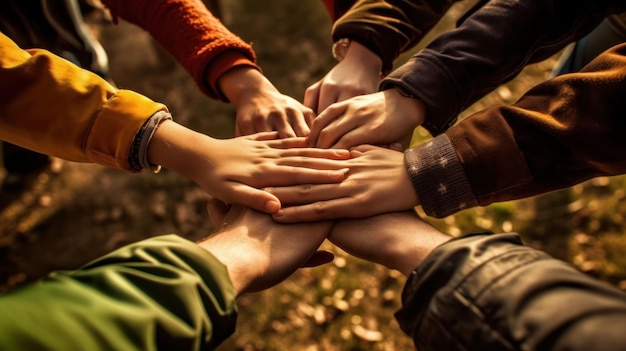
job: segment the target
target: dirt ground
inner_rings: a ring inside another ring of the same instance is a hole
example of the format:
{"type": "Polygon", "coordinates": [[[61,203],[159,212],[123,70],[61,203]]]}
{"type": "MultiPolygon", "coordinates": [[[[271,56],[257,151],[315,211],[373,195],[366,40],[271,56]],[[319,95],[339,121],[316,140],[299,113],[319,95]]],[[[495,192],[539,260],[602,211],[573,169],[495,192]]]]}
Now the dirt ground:
{"type": "MultiPolygon", "coordinates": [[[[132,175],[94,165],[62,162],[59,168],[46,170],[28,180],[23,190],[0,189],[0,291],[9,290],[42,277],[52,270],[76,268],[90,260],[125,244],[159,234],[176,233],[195,241],[213,230],[205,213],[206,195],[192,183],[173,173],[132,175]]],[[[399,297],[404,281],[398,273],[351,257],[328,245],[338,255],[334,263],[313,269],[302,270],[277,287],[264,292],[243,297],[240,301],[240,318],[236,334],[219,349],[228,350],[412,350],[412,344],[393,321],[393,313],[400,305],[399,297]]],[[[614,177],[597,179],[566,190],[530,199],[470,210],[432,223],[454,235],[478,229],[521,232],[527,243],[568,261],[590,274],[625,288],[626,268],[624,230],[624,178],[614,177]]],[[[321,77],[333,64],[329,41],[330,23],[319,1],[299,2],[276,0],[266,2],[224,1],[224,22],[236,33],[253,44],[264,72],[282,91],[300,99],[306,87],[321,77]]],[[[124,22],[114,25],[106,21],[92,20],[94,29],[108,52],[113,79],[119,87],[136,90],[169,106],[178,122],[218,138],[233,137],[234,112],[230,106],[204,97],[185,72],[141,30],[124,22]]],[[[465,112],[463,117],[493,103],[512,102],[531,86],[547,78],[554,62],[554,58],[528,68],[514,81],[498,89],[465,112]]],[[[420,46],[424,45],[433,35],[450,27],[463,8],[458,5],[420,46]]],[[[421,130],[415,136],[419,140],[430,137],[421,130]]]]}

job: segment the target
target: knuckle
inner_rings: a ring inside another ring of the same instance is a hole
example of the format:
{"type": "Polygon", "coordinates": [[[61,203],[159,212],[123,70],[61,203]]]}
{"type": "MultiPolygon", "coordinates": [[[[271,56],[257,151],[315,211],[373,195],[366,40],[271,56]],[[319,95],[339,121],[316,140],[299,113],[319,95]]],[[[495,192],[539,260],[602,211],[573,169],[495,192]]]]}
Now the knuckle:
{"type": "Polygon", "coordinates": [[[298,194],[301,196],[305,196],[310,195],[313,191],[313,186],[310,184],[303,184],[305,185],[300,185],[298,188],[298,194]]]}
{"type": "Polygon", "coordinates": [[[316,202],[314,208],[316,214],[319,215],[324,214],[326,213],[328,209],[327,202],[325,201],[318,201],[320,202],[316,202]]]}
{"type": "Polygon", "coordinates": [[[252,118],[253,122],[256,123],[260,123],[265,121],[266,117],[262,114],[255,114],[252,118]]]}

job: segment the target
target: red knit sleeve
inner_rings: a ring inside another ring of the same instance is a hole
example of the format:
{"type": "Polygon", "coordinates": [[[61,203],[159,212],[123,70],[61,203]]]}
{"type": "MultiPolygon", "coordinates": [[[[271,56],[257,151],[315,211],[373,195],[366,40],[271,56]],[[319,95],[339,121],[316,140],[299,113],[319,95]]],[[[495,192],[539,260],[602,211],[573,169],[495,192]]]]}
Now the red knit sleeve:
{"type": "Polygon", "coordinates": [[[256,58],[251,46],[226,28],[206,7],[200,0],[101,0],[115,18],[119,17],[142,28],[150,33],[189,73],[203,92],[213,98],[225,99],[217,88],[216,82],[220,75],[235,66],[246,65],[259,69],[255,62],[256,58]]]}

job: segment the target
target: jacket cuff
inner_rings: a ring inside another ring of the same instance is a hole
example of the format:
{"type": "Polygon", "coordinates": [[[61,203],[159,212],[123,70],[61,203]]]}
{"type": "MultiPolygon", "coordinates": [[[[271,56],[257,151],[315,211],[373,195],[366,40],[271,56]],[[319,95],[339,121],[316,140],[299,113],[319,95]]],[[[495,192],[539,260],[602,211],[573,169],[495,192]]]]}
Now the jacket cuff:
{"type": "Polygon", "coordinates": [[[405,151],[404,156],[406,168],[422,207],[427,215],[439,218],[445,217],[462,210],[476,206],[478,203],[459,158],[447,135],[443,134],[415,148],[405,151]]]}
{"type": "Polygon", "coordinates": [[[133,142],[136,135],[148,118],[159,111],[167,111],[166,106],[137,93],[126,90],[120,90],[110,98],[98,113],[94,117],[83,144],[83,149],[89,161],[109,167],[132,172],[136,171],[129,162],[129,158],[133,142]]]}

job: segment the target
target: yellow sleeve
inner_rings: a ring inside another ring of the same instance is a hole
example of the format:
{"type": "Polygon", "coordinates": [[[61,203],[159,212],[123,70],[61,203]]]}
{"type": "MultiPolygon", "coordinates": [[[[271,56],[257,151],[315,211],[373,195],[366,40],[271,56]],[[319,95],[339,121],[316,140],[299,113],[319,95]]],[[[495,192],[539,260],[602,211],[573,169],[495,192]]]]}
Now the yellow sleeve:
{"type": "Polygon", "coordinates": [[[24,50],[0,32],[0,121],[0,139],[42,153],[77,162],[91,162],[118,169],[133,171],[128,159],[133,139],[144,122],[156,112],[168,109],[163,105],[132,91],[117,89],[98,76],[71,63],[45,50],[24,50]]]}

